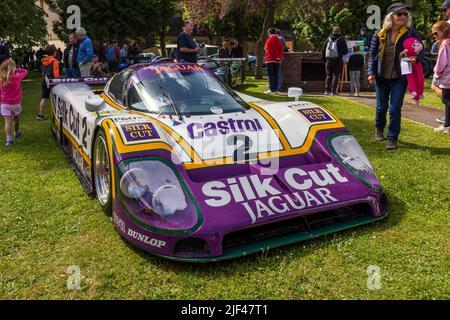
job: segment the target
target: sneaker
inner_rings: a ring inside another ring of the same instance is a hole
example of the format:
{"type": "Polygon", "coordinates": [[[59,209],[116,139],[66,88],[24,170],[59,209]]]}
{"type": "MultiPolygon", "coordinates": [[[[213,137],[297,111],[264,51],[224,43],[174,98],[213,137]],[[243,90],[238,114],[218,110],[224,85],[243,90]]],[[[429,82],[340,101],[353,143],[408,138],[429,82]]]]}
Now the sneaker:
{"type": "Polygon", "coordinates": [[[436,119],[436,122],[443,124],[445,123],[445,117],[441,118],[436,119]]]}
{"type": "Polygon", "coordinates": [[[326,96],[331,94],[327,91],[325,91],[324,94],[326,96]]]}
{"type": "Polygon", "coordinates": [[[270,94],[273,92],[269,90],[267,91],[265,91],[264,94],[270,94]]]}
{"type": "Polygon", "coordinates": [[[22,133],[19,129],[19,131],[14,133],[14,139],[18,139],[22,137],[22,133]]]}
{"type": "Polygon", "coordinates": [[[441,126],[437,128],[433,131],[440,133],[449,134],[450,132],[450,127],[447,127],[441,126]]]}
{"type": "Polygon", "coordinates": [[[375,138],[376,141],[384,141],[385,139],[383,130],[376,129],[375,138]]]}
{"type": "Polygon", "coordinates": [[[5,146],[7,147],[12,146],[13,142],[11,141],[7,141],[5,146]]]}
{"type": "Polygon", "coordinates": [[[360,97],[360,93],[356,93],[355,97],[356,95],[356,97],[360,97]]]}
{"type": "Polygon", "coordinates": [[[37,115],[36,120],[40,121],[44,121],[48,119],[43,115],[37,115]]]}
{"type": "Polygon", "coordinates": [[[389,141],[388,139],[388,145],[387,143],[386,149],[390,151],[395,150],[399,149],[398,148],[397,141],[395,140],[390,139],[389,141]]]}

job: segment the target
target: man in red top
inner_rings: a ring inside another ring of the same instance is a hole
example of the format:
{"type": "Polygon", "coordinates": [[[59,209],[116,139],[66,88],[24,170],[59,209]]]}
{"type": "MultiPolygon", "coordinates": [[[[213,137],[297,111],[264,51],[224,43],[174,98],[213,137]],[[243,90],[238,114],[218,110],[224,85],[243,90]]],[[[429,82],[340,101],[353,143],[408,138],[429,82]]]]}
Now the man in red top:
{"type": "Polygon", "coordinates": [[[276,93],[278,90],[279,77],[280,71],[279,73],[281,61],[284,56],[284,48],[282,42],[277,35],[275,28],[270,28],[268,32],[269,33],[269,37],[265,45],[265,61],[269,80],[270,90],[264,93],[276,93]]]}

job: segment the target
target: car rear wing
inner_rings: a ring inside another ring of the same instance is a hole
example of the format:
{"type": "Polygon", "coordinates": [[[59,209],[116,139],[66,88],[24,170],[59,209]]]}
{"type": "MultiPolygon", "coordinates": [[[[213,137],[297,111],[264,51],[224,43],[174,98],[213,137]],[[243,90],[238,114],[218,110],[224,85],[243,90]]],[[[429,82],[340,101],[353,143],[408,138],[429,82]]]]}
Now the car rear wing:
{"type": "Polygon", "coordinates": [[[106,85],[110,78],[106,77],[91,77],[69,78],[48,78],[46,75],[45,80],[48,88],[52,88],[60,84],[68,84],[77,83],[86,84],[90,86],[95,86],[106,85]]]}

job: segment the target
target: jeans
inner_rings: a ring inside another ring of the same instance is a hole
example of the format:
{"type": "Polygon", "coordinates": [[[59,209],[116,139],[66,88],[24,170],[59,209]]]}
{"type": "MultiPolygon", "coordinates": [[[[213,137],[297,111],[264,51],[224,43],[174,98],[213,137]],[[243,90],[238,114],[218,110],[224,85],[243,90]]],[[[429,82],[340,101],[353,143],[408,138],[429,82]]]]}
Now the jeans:
{"type": "Polygon", "coordinates": [[[445,105],[445,120],[444,127],[450,127],[450,89],[442,89],[442,100],[445,105]]]}
{"type": "Polygon", "coordinates": [[[283,83],[283,81],[281,69],[281,62],[279,66],[278,79],[278,87],[277,91],[280,92],[282,91],[283,83]]]}
{"type": "Polygon", "coordinates": [[[280,64],[278,63],[269,63],[266,65],[267,69],[267,73],[269,81],[270,91],[273,92],[277,92],[278,90],[278,83],[280,64]]]}
{"type": "Polygon", "coordinates": [[[376,128],[380,130],[384,130],[386,126],[387,120],[386,122],[387,113],[389,110],[390,118],[389,130],[387,135],[387,139],[397,141],[401,130],[401,112],[407,87],[407,82],[406,77],[403,76],[398,78],[389,80],[379,77],[376,80],[376,93],[377,97],[376,116],[376,128]]]}
{"type": "Polygon", "coordinates": [[[350,83],[351,81],[350,87],[352,95],[354,93],[356,88],[356,93],[359,93],[360,91],[360,80],[361,74],[360,76],[360,71],[349,71],[350,75],[350,83]]]}
{"type": "Polygon", "coordinates": [[[339,81],[340,76],[342,72],[343,66],[343,61],[340,59],[327,59],[325,66],[326,68],[326,90],[327,92],[336,93],[337,88],[339,81]]]}
{"type": "Polygon", "coordinates": [[[65,76],[68,78],[79,78],[81,76],[80,72],[78,68],[71,68],[67,67],[69,68],[65,68],[65,76]]]}

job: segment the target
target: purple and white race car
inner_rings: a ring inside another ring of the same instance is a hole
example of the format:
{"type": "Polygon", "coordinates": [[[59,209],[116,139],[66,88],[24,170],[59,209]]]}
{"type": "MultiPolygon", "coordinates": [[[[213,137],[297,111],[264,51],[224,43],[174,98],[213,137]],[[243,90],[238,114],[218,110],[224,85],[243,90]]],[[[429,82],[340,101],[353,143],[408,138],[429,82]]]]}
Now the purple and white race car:
{"type": "Polygon", "coordinates": [[[247,255],[268,249],[290,244],[380,220],[387,215],[387,201],[371,164],[356,140],[340,120],[323,107],[307,102],[271,103],[234,92],[208,70],[197,65],[163,61],[150,64],[135,65],[121,72],[108,81],[104,90],[93,91],[88,84],[100,84],[102,79],[79,79],[49,80],[54,87],[52,91],[52,121],[54,133],[87,191],[96,195],[105,212],[112,216],[112,220],[121,236],[136,246],[154,254],[175,260],[195,262],[218,261],[247,255]]]}

